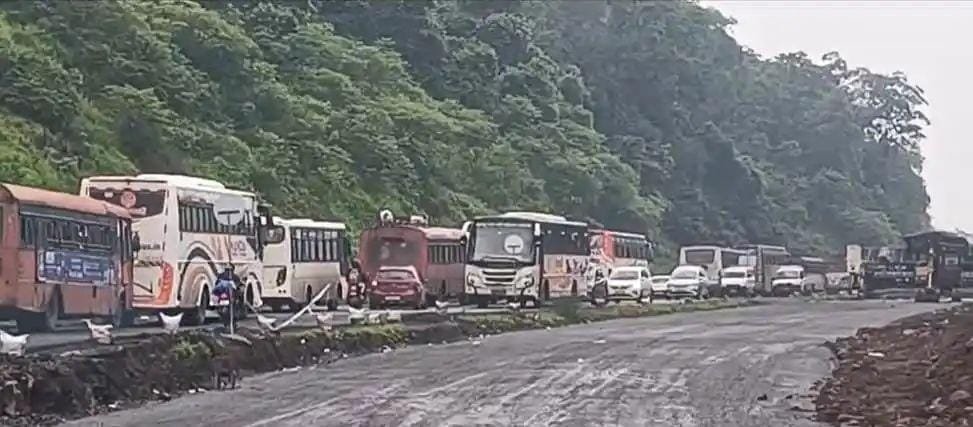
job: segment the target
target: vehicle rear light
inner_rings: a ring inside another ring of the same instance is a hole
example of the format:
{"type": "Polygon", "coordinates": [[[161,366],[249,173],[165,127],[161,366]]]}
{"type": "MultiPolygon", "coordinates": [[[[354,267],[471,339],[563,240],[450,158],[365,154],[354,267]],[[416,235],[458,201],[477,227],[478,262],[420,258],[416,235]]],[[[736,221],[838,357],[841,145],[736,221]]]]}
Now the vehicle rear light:
{"type": "Polygon", "coordinates": [[[174,270],[171,264],[163,262],[161,266],[162,271],[161,286],[163,288],[171,288],[174,280],[174,270]]]}

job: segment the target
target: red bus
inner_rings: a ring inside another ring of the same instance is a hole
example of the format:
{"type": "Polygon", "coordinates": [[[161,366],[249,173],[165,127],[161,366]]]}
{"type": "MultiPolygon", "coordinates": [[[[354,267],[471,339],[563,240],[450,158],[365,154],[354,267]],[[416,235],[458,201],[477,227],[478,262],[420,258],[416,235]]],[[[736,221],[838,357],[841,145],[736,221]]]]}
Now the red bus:
{"type": "MultiPolygon", "coordinates": [[[[376,226],[363,230],[359,242],[359,255],[362,273],[366,284],[371,288],[381,267],[414,267],[425,290],[425,299],[424,304],[429,305],[435,301],[461,297],[463,290],[463,275],[465,260],[465,248],[462,242],[463,232],[459,229],[428,226],[423,217],[413,217],[406,219],[395,219],[388,215],[384,215],[376,226]]],[[[374,289],[368,289],[369,297],[384,298],[373,293],[374,289]]]]}
{"type": "Polygon", "coordinates": [[[131,218],[123,208],[85,197],[33,188],[0,183],[0,318],[16,321],[19,332],[48,331],[56,329],[58,319],[73,317],[107,317],[114,325],[121,326],[131,321],[131,303],[132,263],[135,244],[131,233],[131,218]]]}

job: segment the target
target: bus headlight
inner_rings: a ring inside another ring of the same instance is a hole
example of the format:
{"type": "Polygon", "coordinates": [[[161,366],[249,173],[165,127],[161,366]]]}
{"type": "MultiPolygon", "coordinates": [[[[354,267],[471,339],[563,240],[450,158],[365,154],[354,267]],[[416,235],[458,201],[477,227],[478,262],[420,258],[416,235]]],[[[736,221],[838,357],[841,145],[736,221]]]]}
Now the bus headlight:
{"type": "Polygon", "coordinates": [[[472,273],[471,273],[467,275],[467,285],[471,287],[476,287],[480,280],[480,278],[476,275],[472,273]]]}
{"type": "Polygon", "coordinates": [[[524,288],[528,288],[534,285],[534,278],[532,277],[527,277],[522,279],[519,283],[519,287],[524,288]]]}
{"type": "Polygon", "coordinates": [[[283,268],[278,271],[278,273],[276,277],[276,282],[277,286],[283,286],[286,280],[286,277],[287,273],[286,268],[283,268]]]}

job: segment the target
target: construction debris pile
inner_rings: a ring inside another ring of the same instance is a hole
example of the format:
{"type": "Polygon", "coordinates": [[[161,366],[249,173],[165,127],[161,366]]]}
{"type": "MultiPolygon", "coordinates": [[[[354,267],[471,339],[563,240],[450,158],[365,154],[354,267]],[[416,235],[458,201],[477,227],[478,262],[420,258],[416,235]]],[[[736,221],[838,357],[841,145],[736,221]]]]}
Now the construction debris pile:
{"type": "Polygon", "coordinates": [[[862,328],[854,337],[844,338],[828,344],[836,356],[838,364],[831,377],[821,385],[816,401],[818,419],[835,425],[850,426],[973,426],[973,304],[910,317],[881,328],[862,328]]]}

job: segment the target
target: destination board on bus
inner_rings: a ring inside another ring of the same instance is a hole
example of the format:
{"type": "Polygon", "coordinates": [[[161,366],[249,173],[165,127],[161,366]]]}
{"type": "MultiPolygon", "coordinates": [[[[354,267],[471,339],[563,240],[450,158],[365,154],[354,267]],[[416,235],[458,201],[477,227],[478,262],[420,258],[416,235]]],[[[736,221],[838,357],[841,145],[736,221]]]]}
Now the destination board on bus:
{"type": "Polygon", "coordinates": [[[113,274],[114,265],[109,257],[62,250],[38,251],[38,279],[42,282],[58,282],[62,283],[73,282],[95,284],[108,284],[113,274]]]}

